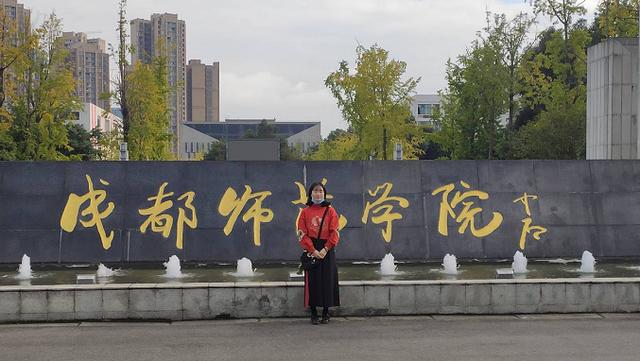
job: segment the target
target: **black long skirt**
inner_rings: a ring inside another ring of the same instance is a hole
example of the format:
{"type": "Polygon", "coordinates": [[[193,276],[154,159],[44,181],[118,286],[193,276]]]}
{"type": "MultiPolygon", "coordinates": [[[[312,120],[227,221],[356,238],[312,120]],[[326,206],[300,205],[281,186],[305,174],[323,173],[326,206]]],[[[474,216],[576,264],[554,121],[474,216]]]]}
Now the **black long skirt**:
{"type": "MultiPolygon", "coordinates": [[[[335,250],[331,249],[317,267],[309,271],[305,271],[305,308],[312,307],[331,307],[340,305],[339,295],[338,274],[335,256],[335,250]]],[[[326,241],[324,240],[313,240],[315,249],[322,249],[326,241]]]]}

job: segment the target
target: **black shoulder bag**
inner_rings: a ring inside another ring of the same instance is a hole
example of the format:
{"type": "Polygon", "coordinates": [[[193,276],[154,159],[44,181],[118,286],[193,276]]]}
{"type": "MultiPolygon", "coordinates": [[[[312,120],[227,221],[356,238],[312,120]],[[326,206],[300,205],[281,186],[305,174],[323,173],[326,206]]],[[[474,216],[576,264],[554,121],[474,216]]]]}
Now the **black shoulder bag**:
{"type": "MultiPolygon", "coordinates": [[[[304,250],[300,258],[301,264],[303,269],[307,271],[313,269],[319,265],[322,260],[316,258],[309,254],[304,250]]],[[[323,215],[318,233],[318,240],[321,235],[321,233],[325,217],[328,211],[329,207],[326,207],[325,211],[323,215]]]]}

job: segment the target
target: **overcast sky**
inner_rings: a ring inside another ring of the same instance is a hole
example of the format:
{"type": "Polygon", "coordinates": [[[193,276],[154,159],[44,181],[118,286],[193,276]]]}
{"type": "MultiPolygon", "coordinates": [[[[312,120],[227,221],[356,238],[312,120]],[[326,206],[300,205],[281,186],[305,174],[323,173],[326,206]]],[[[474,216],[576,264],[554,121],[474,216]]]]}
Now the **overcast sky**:
{"type": "MultiPolygon", "coordinates": [[[[417,89],[418,93],[434,93],[446,86],[444,74],[446,60],[461,54],[483,26],[486,10],[510,15],[531,10],[528,1],[517,0],[227,0],[129,0],[127,17],[148,19],[152,13],[176,13],[186,22],[187,59],[201,59],[204,63],[221,62],[221,118],[275,118],[279,121],[321,121],[323,137],[336,128],[347,128],[332,97],[323,83],[328,74],[336,69],[340,60],[346,60],[353,65],[357,43],[367,47],[375,43],[390,51],[391,57],[407,62],[407,76],[423,78],[417,89]]],[[[87,32],[89,37],[101,37],[111,44],[116,42],[117,0],[21,0],[32,12],[32,22],[37,26],[52,11],[62,18],[65,31],[87,32]]],[[[585,4],[591,13],[598,0],[586,0],[585,4]]],[[[540,24],[534,30],[542,30],[546,25],[540,24]]]]}

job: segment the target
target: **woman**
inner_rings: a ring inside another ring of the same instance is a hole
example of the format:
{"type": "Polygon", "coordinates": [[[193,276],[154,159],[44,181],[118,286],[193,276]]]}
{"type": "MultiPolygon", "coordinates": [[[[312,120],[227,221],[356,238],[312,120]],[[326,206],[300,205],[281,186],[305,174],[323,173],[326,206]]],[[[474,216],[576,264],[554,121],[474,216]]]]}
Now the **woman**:
{"type": "Polygon", "coordinates": [[[310,308],[311,314],[311,323],[315,325],[320,323],[327,324],[329,320],[329,307],[339,306],[338,272],[335,257],[335,248],[339,240],[338,226],[339,222],[337,213],[325,199],[326,189],[322,183],[316,182],[310,186],[308,193],[307,207],[302,210],[298,222],[298,227],[301,246],[308,254],[320,261],[318,266],[305,272],[305,283],[304,296],[305,308],[310,308]],[[319,319],[316,307],[323,307],[322,320],[319,319]]]}

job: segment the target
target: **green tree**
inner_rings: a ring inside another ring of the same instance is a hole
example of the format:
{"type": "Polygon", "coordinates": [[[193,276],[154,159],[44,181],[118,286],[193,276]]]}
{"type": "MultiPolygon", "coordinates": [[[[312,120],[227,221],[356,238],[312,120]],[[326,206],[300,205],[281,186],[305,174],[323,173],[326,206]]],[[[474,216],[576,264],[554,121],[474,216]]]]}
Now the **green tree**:
{"type": "Polygon", "coordinates": [[[537,7],[535,11],[552,14],[563,27],[559,30],[549,30],[543,45],[527,54],[520,68],[521,100],[530,109],[535,109],[538,113],[535,118],[520,129],[513,146],[513,157],[518,158],[569,159],[584,158],[585,151],[586,105],[586,49],[590,41],[590,35],[583,22],[577,18],[585,12],[579,1],[539,1],[535,3],[545,3],[546,7],[537,7]]]}
{"type": "Polygon", "coordinates": [[[309,155],[309,159],[318,161],[323,160],[355,160],[359,159],[356,155],[358,142],[358,138],[354,133],[346,131],[333,133],[333,138],[331,135],[325,140],[321,141],[316,150],[309,155]]]}
{"type": "Polygon", "coordinates": [[[136,63],[133,68],[127,76],[127,101],[129,108],[129,139],[128,144],[130,159],[135,160],[167,160],[172,158],[171,147],[172,136],[169,130],[170,124],[170,117],[168,99],[169,89],[167,75],[166,57],[155,57],[152,64],[136,63]]]}
{"type": "Polygon", "coordinates": [[[244,138],[253,139],[269,139],[277,137],[276,130],[276,126],[273,124],[269,124],[266,120],[262,120],[256,128],[256,130],[252,129],[248,129],[243,136],[244,138]]]}
{"type": "Polygon", "coordinates": [[[127,40],[128,36],[126,30],[129,25],[126,16],[126,10],[127,0],[118,0],[118,25],[117,29],[119,38],[118,46],[117,50],[112,48],[111,49],[112,56],[116,59],[118,70],[117,78],[115,82],[115,90],[112,95],[115,101],[120,107],[122,115],[122,142],[129,142],[130,124],[130,107],[128,95],[128,91],[131,87],[128,83],[128,72],[130,68],[127,57],[132,51],[136,51],[131,46],[127,44],[127,40]]]}
{"type": "Polygon", "coordinates": [[[66,52],[60,38],[62,31],[62,24],[55,14],[51,14],[35,32],[35,36],[30,48],[27,61],[15,70],[16,83],[20,90],[20,94],[11,103],[13,122],[9,131],[16,145],[16,159],[27,160],[65,160],[69,158],[63,153],[68,151],[69,147],[65,122],[71,117],[71,113],[80,109],[80,104],[75,94],[75,82],[71,71],[65,61],[66,52]]]}
{"type": "Polygon", "coordinates": [[[392,143],[401,142],[406,159],[416,159],[421,151],[420,144],[424,136],[416,124],[407,121],[411,115],[410,108],[411,98],[420,79],[409,78],[405,80],[401,79],[406,71],[406,63],[389,58],[389,52],[374,44],[369,49],[359,45],[356,49],[357,58],[354,73],[350,70],[347,61],[341,61],[338,70],[328,75],[325,83],[335,98],[345,120],[352,129],[357,142],[354,142],[354,149],[349,152],[356,159],[368,159],[372,154],[377,159],[391,159],[393,151],[392,143]]]}
{"type": "Polygon", "coordinates": [[[638,37],[638,18],[639,0],[601,0],[598,5],[594,22],[594,27],[597,27],[600,38],[632,37],[638,37]]]}
{"type": "Polygon", "coordinates": [[[222,161],[226,160],[226,156],[227,152],[226,143],[221,140],[211,144],[211,148],[208,152],[204,154],[204,160],[215,161],[222,161]]]}
{"type": "Polygon", "coordinates": [[[89,132],[86,130],[81,125],[72,123],[67,123],[66,126],[70,149],[65,149],[61,152],[71,159],[76,159],[86,161],[97,160],[101,157],[100,152],[97,148],[98,142],[101,137],[101,131],[98,127],[89,132]]]}
{"type": "Polygon", "coordinates": [[[498,26],[494,26],[490,23],[478,39],[474,40],[465,54],[459,56],[456,63],[448,60],[446,74],[448,88],[441,93],[442,111],[436,118],[440,125],[440,131],[428,135],[429,140],[441,145],[443,151],[452,159],[488,159],[503,158],[502,147],[505,141],[505,132],[500,119],[509,109],[511,82],[509,65],[504,61],[506,49],[501,37],[506,28],[506,20],[502,17],[496,17],[498,26]]]}

